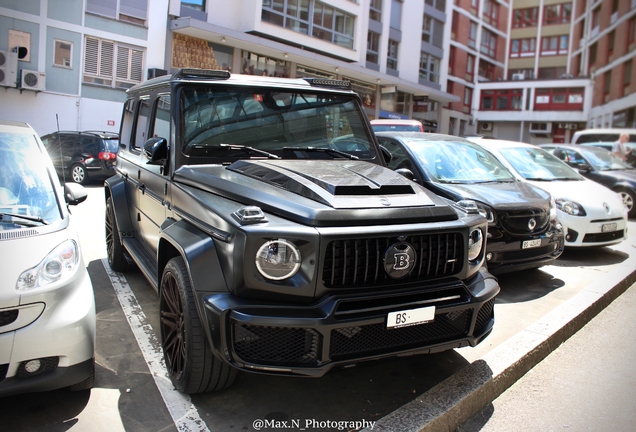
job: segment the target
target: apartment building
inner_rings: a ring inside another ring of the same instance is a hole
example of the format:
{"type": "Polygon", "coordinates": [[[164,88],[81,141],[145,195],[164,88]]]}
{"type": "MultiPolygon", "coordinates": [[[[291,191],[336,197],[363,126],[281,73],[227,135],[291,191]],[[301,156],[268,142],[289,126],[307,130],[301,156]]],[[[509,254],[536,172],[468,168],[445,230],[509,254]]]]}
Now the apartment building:
{"type": "Polygon", "coordinates": [[[60,129],[118,131],[125,90],[147,78],[162,75],[183,67],[224,69],[237,73],[287,77],[316,77],[349,80],[360,95],[369,118],[419,118],[429,131],[445,131],[441,120],[442,107],[459,99],[445,91],[446,76],[441,70],[446,19],[444,0],[238,0],[229,3],[214,0],[0,0],[0,73],[6,70],[6,79],[0,81],[0,118],[29,121],[41,135],[56,130],[58,119],[60,129]]]}
{"type": "Polygon", "coordinates": [[[636,52],[634,48],[634,19],[636,15],[636,0],[569,0],[514,0],[510,3],[495,1],[458,0],[453,6],[453,23],[450,29],[459,29],[449,37],[450,64],[453,71],[449,81],[449,92],[463,97],[463,104],[450,104],[450,117],[459,119],[459,125],[453,124],[459,135],[472,132],[484,135],[533,143],[568,142],[577,130],[593,127],[635,127],[636,90],[631,83],[633,77],[632,60],[636,52]],[[507,9],[507,24],[502,23],[502,10],[507,9]],[[500,27],[493,29],[493,19],[500,27]],[[474,79],[475,64],[479,65],[474,79]]]}

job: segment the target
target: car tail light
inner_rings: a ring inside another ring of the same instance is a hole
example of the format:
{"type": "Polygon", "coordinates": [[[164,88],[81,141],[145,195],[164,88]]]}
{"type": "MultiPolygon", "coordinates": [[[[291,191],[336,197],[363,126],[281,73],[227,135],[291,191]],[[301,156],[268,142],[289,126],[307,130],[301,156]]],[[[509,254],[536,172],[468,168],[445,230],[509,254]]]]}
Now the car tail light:
{"type": "Polygon", "coordinates": [[[100,152],[98,156],[99,159],[102,160],[115,160],[117,156],[116,153],[108,152],[100,152]]]}

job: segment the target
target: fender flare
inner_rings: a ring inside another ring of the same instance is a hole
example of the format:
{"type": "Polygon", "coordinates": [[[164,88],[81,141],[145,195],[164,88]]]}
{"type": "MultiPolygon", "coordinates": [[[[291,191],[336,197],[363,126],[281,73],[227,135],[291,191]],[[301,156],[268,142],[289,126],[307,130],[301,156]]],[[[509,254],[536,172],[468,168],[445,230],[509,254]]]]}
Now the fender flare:
{"type": "Polygon", "coordinates": [[[125,181],[119,176],[114,176],[105,180],[104,184],[105,190],[105,201],[110,197],[115,211],[114,214],[117,219],[118,233],[121,241],[121,233],[125,232],[127,237],[133,237],[134,233],[133,226],[130,219],[130,214],[126,192],[125,181]]]}

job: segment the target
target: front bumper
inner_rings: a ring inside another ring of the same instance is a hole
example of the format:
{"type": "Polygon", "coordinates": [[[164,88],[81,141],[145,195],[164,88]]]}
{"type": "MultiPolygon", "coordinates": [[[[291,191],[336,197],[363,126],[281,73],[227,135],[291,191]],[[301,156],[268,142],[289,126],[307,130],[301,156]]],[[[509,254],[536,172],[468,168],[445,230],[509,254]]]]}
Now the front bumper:
{"type": "Polygon", "coordinates": [[[499,239],[493,238],[489,235],[486,253],[488,269],[492,274],[500,274],[515,271],[537,268],[550,263],[560,256],[563,252],[564,248],[564,235],[562,229],[551,223],[550,229],[546,232],[540,235],[528,236],[522,239],[509,237],[505,236],[499,239]],[[540,241],[540,245],[523,248],[524,242],[533,240],[540,241]]]}
{"type": "Polygon", "coordinates": [[[627,221],[626,217],[607,218],[607,215],[598,215],[601,217],[582,217],[570,215],[560,212],[558,217],[564,228],[565,242],[565,246],[570,247],[579,247],[606,246],[616,244],[621,242],[627,238],[627,221]]]}
{"type": "Polygon", "coordinates": [[[500,289],[496,279],[482,268],[468,285],[458,282],[363,295],[328,296],[317,303],[309,305],[283,305],[244,299],[228,294],[215,294],[203,298],[211,343],[217,356],[237,368],[262,373],[319,377],[334,367],[354,364],[358,362],[396,356],[429,353],[478,344],[490,333],[494,324],[494,301],[500,289]],[[436,306],[433,322],[387,330],[387,316],[389,312],[404,311],[426,306],[436,306]]]}

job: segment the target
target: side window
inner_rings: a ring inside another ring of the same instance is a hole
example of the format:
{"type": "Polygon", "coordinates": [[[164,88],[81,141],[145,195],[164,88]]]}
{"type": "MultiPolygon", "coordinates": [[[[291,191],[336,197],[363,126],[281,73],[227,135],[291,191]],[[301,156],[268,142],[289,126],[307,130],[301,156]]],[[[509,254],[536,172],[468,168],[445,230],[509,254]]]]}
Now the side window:
{"type": "Polygon", "coordinates": [[[134,99],[128,99],[124,104],[122,116],[120,135],[120,144],[125,145],[128,149],[131,139],[134,121],[134,99]]]}
{"type": "Polygon", "coordinates": [[[392,155],[391,161],[389,162],[388,167],[393,170],[401,168],[406,168],[412,170],[412,166],[408,158],[404,149],[392,141],[388,140],[381,140],[380,143],[382,145],[390,151],[392,155]]]}
{"type": "Polygon", "coordinates": [[[145,97],[141,98],[140,97],[134,136],[134,140],[131,144],[131,149],[139,151],[142,149],[145,142],[148,138],[147,136],[148,124],[151,112],[149,97],[145,97]]]}
{"type": "Polygon", "coordinates": [[[152,137],[161,137],[170,140],[170,94],[159,95],[155,109],[153,125],[154,124],[152,137]]]}
{"type": "Polygon", "coordinates": [[[81,147],[81,153],[85,155],[90,155],[96,158],[99,152],[97,140],[93,138],[83,138],[80,145],[81,147]]]}

